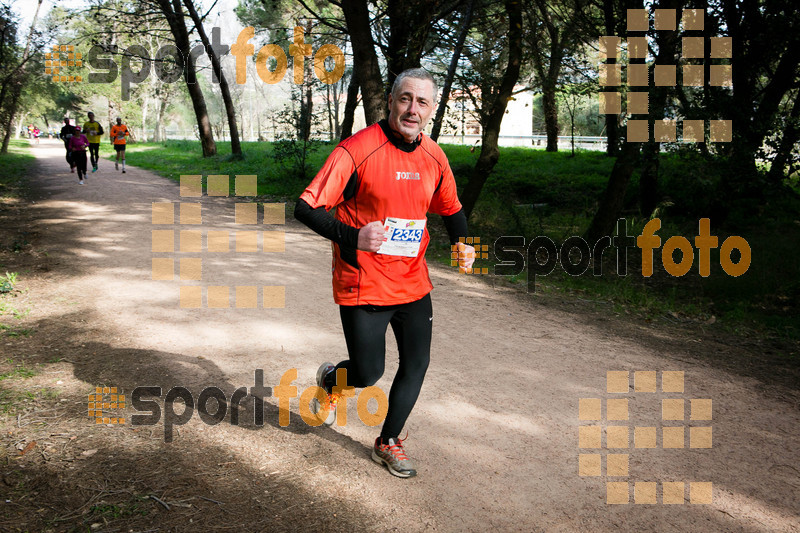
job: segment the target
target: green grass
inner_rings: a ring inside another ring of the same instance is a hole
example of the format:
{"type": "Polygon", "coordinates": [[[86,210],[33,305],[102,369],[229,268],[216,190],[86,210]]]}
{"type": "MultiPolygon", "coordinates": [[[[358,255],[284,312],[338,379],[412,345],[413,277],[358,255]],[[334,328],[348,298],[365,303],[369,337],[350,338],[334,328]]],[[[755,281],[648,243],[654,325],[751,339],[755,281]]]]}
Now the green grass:
{"type": "Polygon", "coordinates": [[[0,374],[0,381],[8,379],[21,378],[29,378],[35,376],[37,372],[33,369],[25,367],[24,365],[20,365],[9,371],[4,373],[0,374]]]}
{"type": "MultiPolygon", "coordinates": [[[[229,175],[256,175],[258,179],[258,194],[277,198],[294,199],[301,193],[313,176],[313,174],[304,179],[294,177],[286,164],[277,163],[272,156],[272,144],[253,142],[242,143],[242,149],[246,156],[244,160],[235,160],[231,158],[230,143],[217,143],[218,155],[203,159],[199,141],[168,141],[163,143],[141,143],[129,144],[126,149],[126,160],[128,164],[151,170],[167,178],[178,181],[181,175],[229,175]]],[[[309,162],[311,168],[319,169],[336,144],[324,143],[320,148],[311,152],[309,162]]],[[[113,159],[114,152],[110,145],[101,143],[101,154],[113,159]]]]}
{"type": "Polygon", "coordinates": [[[21,196],[23,188],[24,181],[31,170],[35,162],[35,158],[29,151],[29,142],[26,140],[10,140],[8,153],[4,154],[0,154],[0,202],[5,198],[17,198],[21,196]]]}
{"type": "MultiPolygon", "coordinates": [[[[686,150],[662,155],[659,172],[659,187],[664,201],[656,212],[663,225],[658,232],[663,244],[669,237],[681,235],[693,243],[700,218],[711,218],[711,234],[719,236],[719,245],[731,234],[743,236],[752,248],[752,263],[746,274],[734,279],[720,269],[718,253],[712,252],[712,274],[704,279],[698,275],[696,261],[688,275],[677,279],[658,271],[651,279],[640,276],[640,250],[629,250],[628,276],[616,276],[614,251],[606,251],[602,276],[568,276],[558,264],[552,274],[537,277],[537,290],[567,294],[587,300],[606,302],[616,312],[637,314],[649,319],[679,315],[698,322],[712,322],[739,334],[773,336],[794,340],[800,339],[797,305],[800,299],[800,261],[795,243],[800,242],[799,200],[795,197],[781,196],[760,198],[729,214],[725,226],[719,226],[715,207],[724,167],[719,160],[708,160],[686,150]]],[[[490,244],[500,235],[522,235],[528,243],[534,236],[546,235],[559,244],[572,235],[582,235],[591,221],[615,160],[602,153],[578,151],[574,158],[567,152],[552,153],[524,148],[501,148],[500,159],[484,188],[470,221],[470,232],[490,244]]],[[[253,174],[258,175],[258,193],[292,203],[314,175],[297,179],[286,165],[274,161],[271,143],[242,143],[246,158],[241,161],[231,160],[229,143],[217,143],[219,155],[202,159],[199,141],[170,141],[163,143],[140,143],[128,145],[128,162],[176,180],[183,174],[222,175],[253,174]]],[[[480,152],[464,146],[443,145],[460,189],[465,186],[480,152]]],[[[647,221],[637,214],[638,170],[632,177],[626,196],[623,216],[628,221],[628,235],[638,235],[647,221]]],[[[431,231],[435,236],[430,249],[431,258],[449,264],[449,246],[437,217],[431,218],[431,231]]],[[[318,170],[335,145],[328,142],[310,156],[310,168],[318,170]]],[[[524,290],[528,273],[524,272],[513,279],[524,290]]],[[[479,263],[491,269],[495,260],[490,246],[490,259],[479,263]]],[[[106,143],[103,154],[111,156],[114,150],[106,143]]],[[[660,250],[655,251],[654,260],[660,266],[660,250]]]]}
{"type": "Polygon", "coordinates": [[[14,290],[17,280],[18,274],[6,272],[6,274],[0,277],[0,294],[10,293],[14,290]]]}

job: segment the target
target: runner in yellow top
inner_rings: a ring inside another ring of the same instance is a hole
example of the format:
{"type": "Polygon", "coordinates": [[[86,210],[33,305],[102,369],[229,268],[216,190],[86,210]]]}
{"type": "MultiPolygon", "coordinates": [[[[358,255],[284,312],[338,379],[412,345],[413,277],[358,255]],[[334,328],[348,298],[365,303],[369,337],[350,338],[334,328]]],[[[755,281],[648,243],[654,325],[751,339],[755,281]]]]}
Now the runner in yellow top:
{"type": "Polygon", "coordinates": [[[111,127],[110,136],[116,151],[116,156],[115,169],[119,171],[119,165],[120,155],[122,158],[122,173],[125,173],[125,158],[126,136],[129,136],[130,134],[126,125],[122,124],[122,119],[118,117],[114,126],[111,127]]]}
{"type": "Polygon", "coordinates": [[[90,161],[91,161],[93,174],[98,170],[99,152],[99,144],[104,131],[101,124],[95,120],[93,112],[88,112],[88,121],[84,123],[82,130],[89,142],[90,161]]]}

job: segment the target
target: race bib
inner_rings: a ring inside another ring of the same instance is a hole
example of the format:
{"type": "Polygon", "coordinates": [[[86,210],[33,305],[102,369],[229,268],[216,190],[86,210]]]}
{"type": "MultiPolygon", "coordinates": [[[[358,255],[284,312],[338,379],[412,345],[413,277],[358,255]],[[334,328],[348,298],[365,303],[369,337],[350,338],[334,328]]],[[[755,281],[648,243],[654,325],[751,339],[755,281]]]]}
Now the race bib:
{"type": "Polygon", "coordinates": [[[384,224],[384,229],[385,233],[383,242],[377,253],[381,254],[414,257],[418,255],[426,222],[426,219],[417,220],[393,218],[387,218],[384,224]]]}

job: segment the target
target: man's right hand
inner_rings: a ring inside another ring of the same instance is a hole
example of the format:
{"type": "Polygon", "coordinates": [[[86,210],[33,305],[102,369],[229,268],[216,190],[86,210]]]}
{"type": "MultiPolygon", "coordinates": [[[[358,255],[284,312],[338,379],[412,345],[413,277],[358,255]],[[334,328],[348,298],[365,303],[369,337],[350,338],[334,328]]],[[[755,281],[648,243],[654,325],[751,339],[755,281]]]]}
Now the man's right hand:
{"type": "Polygon", "coordinates": [[[373,252],[377,252],[383,242],[384,232],[383,223],[379,221],[374,221],[360,228],[358,236],[358,249],[364,251],[373,252]]]}

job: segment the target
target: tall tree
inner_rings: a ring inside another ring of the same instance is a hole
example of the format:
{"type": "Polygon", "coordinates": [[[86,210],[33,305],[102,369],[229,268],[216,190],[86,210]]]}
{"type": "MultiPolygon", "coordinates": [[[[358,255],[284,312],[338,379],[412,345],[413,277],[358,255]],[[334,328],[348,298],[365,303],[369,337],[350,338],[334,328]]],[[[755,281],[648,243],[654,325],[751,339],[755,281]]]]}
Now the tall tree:
{"type": "Polygon", "coordinates": [[[791,106],[791,110],[784,123],[783,133],[778,144],[776,153],[771,165],[769,176],[770,180],[776,183],[780,183],[786,175],[788,166],[788,174],[791,175],[793,164],[793,153],[796,153],[797,145],[800,140],[800,90],[796,90],[793,98],[787,103],[791,106]]]}
{"type": "Polygon", "coordinates": [[[387,107],[382,78],[374,42],[371,31],[370,16],[367,0],[345,0],[341,3],[353,51],[353,61],[356,66],[353,74],[360,88],[361,92],[366,122],[370,125],[386,117],[387,107]]]}
{"type": "Polygon", "coordinates": [[[575,53],[579,43],[577,28],[578,15],[585,9],[586,2],[582,0],[564,0],[560,2],[547,2],[543,0],[535,0],[529,4],[526,11],[529,22],[529,29],[526,33],[528,47],[536,74],[538,84],[542,91],[542,101],[547,139],[546,151],[553,152],[558,151],[558,109],[556,95],[559,85],[565,58],[575,53]]]}
{"type": "Polygon", "coordinates": [[[28,35],[25,48],[20,63],[17,67],[13,85],[11,89],[11,99],[10,104],[6,111],[7,114],[4,134],[0,153],[7,153],[11,135],[14,128],[13,123],[17,110],[19,100],[26,76],[26,65],[31,53],[31,45],[34,35],[35,28],[39,13],[43,0],[38,0],[37,6],[31,26],[28,35]]]}
{"type": "Polygon", "coordinates": [[[196,54],[192,54],[193,50],[190,42],[189,35],[185,22],[185,14],[180,0],[157,0],[158,6],[165,17],[168,23],[177,47],[185,62],[185,80],[187,89],[190,96],[198,125],[203,157],[214,156],[217,152],[207,108],[204,96],[197,79],[196,54]]]}
{"type": "Polygon", "coordinates": [[[721,20],[731,38],[732,46],[731,58],[733,90],[729,100],[721,95],[720,102],[727,106],[727,113],[733,124],[733,141],[727,148],[732,162],[721,191],[728,197],[738,194],[745,198],[760,189],[752,177],[757,173],[757,154],[775,126],[784,96],[795,88],[800,66],[800,55],[796,52],[800,47],[800,13],[795,2],[790,0],[756,1],[719,0],[721,20]]]}
{"type": "MultiPolygon", "coordinates": [[[[602,0],[603,26],[605,31],[601,35],[610,36],[622,35],[624,27],[622,21],[624,20],[621,14],[617,14],[623,9],[615,9],[616,5],[621,4],[619,0],[602,0]]],[[[610,112],[605,115],[606,123],[607,155],[612,156],[617,155],[619,149],[620,137],[619,114],[615,112],[610,112]]],[[[608,68],[613,68],[617,61],[616,54],[607,54],[605,62],[608,68]]]]}
{"type": "MultiPolygon", "coordinates": [[[[639,183],[639,200],[640,210],[643,216],[648,217],[655,209],[659,200],[658,191],[658,180],[661,146],[653,131],[649,141],[642,146],[642,166],[639,183]]],[[[654,32],[653,41],[657,49],[655,60],[655,65],[670,65],[677,64],[679,59],[678,46],[680,40],[677,25],[675,30],[659,30],[654,32]]],[[[650,76],[649,82],[648,99],[649,124],[653,125],[665,118],[668,102],[672,97],[675,90],[674,86],[668,86],[656,83],[654,76],[650,76]]],[[[681,8],[682,0],[660,0],[656,5],[656,9],[668,9],[676,11],[676,20],[681,20],[681,8]]]]}
{"type": "Polygon", "coordinates": [[[484,184],[499,159],[498,141],[500,128],[508,102],[512,96],[514,87],[519,78],[522,60],[522,37],[523,27],[522,6],[520,0],[505,0],[505,17],[508,22],[508,30],[506,41],[508,60],[499,89],[494,95],[482,92],[481,98],[492,98],[490,102],[490,111],[482,133],[480,154],[467,185],[461,196],[461,200],[464,210],[468,217],[471,215],[484,184]]]}
{"type": "MultiPolygon", "coordinates": [[[[193,0],[183,0],[191,18],[205,48],[212,65],[213,76],[218,80],[226,112],[229,127],[231,142],[232,157],[241,159],[243,157],[237,125],[235,110],[226,77],[221,67],[220,60],[204,29],[203,22],[196,9],[193,0]]],[[[219,28],[213,28],[212,32],[219,34],[219,28]]]]}
{"type": "Polygon", "coordinates": [[[435,116],[433,122],[432,131],[430,136],[434,141],[438,140],[441,129],[444,116],[446,111],[452,85],[467,35],[471,26],[472,22],[475,5],[475,0],[468,0],[465,5],[463,17],[460,22],[461,27],[459,31],[457,40],[454,46],[451,59],[435,116]]]}
{"type": "MultiPolygon", "coordinates": [[[[617,220],[622,210],[625,193],[628,187],[631,177],[639,159],[642,143],[636,136],[633,120],[647,122],[648,114],[631,114],[628,124],[626,139],[614,164],[606,187],[601,197],[598,208],[584,236],[589,243],[596,243],[602,236],[612,235],[617,220]]],[[[646,31],[627,31],[628,39],[646,37],[646,31]]],[[[630,59],[630,65],[646,65],[645,57],[630,59]]],[[[647,88],[629,87],[630,93],[647,93],[647,88]]],[[[608,76],[617,76],[613,73],[614,65],[608,67],[608,76]]],[[[639,8],[644,8],[644,0],[640,0],[639,8]]],[[[613,87],[619,83],[611,83],[613,87]]]]}

